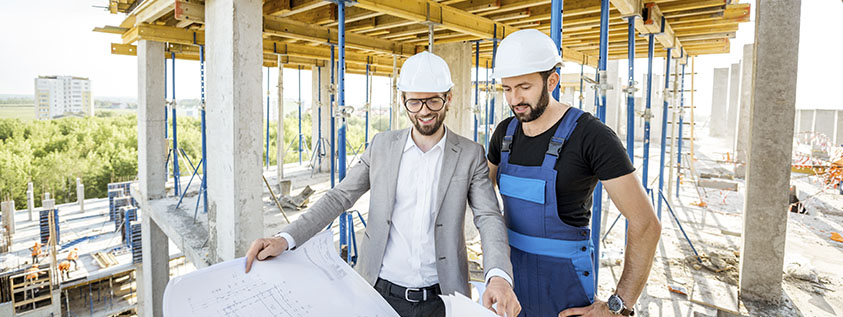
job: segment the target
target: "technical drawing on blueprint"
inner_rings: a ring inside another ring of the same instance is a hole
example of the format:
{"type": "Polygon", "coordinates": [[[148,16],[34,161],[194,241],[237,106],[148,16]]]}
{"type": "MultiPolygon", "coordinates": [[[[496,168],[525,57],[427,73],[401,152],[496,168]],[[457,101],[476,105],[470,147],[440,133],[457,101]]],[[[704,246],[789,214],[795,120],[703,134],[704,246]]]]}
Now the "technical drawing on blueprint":
{"type": "Polygon", "coordinates": [[[318,234],[295,250],[284,252],[281,256],[268,260],[255,262],[249,274],[245,273],[245,258],[240,258],[211,266],[170,280],[164,294],[163,308],[165,316],[217,316],[234,317],[279,316],[288,317],[311,316],[398,316],[385,300],[361,277],[339,257],[334,247],[331,233],[327,231],[318,234]]]}

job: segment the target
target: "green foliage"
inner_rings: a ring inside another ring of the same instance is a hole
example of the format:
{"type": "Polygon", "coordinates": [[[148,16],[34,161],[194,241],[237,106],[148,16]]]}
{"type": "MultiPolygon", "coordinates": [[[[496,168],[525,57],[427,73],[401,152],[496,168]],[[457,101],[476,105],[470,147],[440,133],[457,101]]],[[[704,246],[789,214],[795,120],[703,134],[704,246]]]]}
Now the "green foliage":
{"type": "MultiPolygon", "coordinates": [[[[58,204],[76,201],[75,179],[79,176],[85,186],[85,198],[107,197],[107,183],[136,179],[137,173],[137,120],[135,114],[123,115],[98,111],[98,116],[81,118],[72,117],[42,121],[24,121],[17,119],[0,119],[0,199],[12,197],[19,208],[26,205],[26,190],[28,181],[33,183],[36,206],[40,206],[44,193],[48,191],[58,204]]],[[[178,116],[178,135],[179,147],[184,150],[190,162],[182,156],[180,162],[180,175],[189,178],[192,173],[191,165],[199,164],[201,157],[201,144],[200,121],[194,117],[178,116]]],[[[284,121],[286,153],[285,163],[298,162],[298,113],[292,112],[286,115],[284,121]]],[[[354,116],[348,119],[347,152],[351,161],[356,151],[361,151],[365,133],[363,116],[354,116]]],[[[310,148],[312,119],[309,112],[302,116],[302,133],[306,151],[301,155],[306,165],[311,156],[310,148]]],[[[375,134],[389,128],[388,116],[375,116],[371,121],[370,139],[375,134]]],[[[276,148],[277,128],[276,122],[270,122],[270,165],[276,165],[276,148]]],[[[171,121],[167,123],[168,136],[172,137],[171,121]]],[[[401,118],[401,127],[408,126],[406,118],[401,118]]],[[[261,148],[265,150],[264,137],[262,133],[261,138],[261,148]]],[[[172,157],[168,167],[172,174],[172,157]]]]}

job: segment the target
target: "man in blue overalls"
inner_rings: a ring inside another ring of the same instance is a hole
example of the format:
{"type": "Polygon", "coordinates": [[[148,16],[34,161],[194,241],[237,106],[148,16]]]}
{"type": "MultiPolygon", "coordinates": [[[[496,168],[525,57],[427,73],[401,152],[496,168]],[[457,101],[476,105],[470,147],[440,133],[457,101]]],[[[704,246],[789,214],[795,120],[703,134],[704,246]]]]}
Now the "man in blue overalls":
{"type": "Polygon", "coordinates": [[[548,36],[536,30],[523,30],[512,33],[501,42],[496,58],[494,77],[501,80],[505,96],[515,116],[504,120],[498,125],[489,145],[488,157],[491,177],[498,187],[504,202],[504,215],[508,229],[515,292],[522,306],[521,316],[618,315],[634,315],[633,307],[647,280],[661,230],[659,222],[621,142],[613,131],[593,116],[554,99],[549,93],[560,83],[557,69],[562,63],[559,51],[548,36]],[[602,182],[617,207],[628,220],[628,240],[623,271],[614,294],[606,301],[595,300],[593,248],[589,226],[592,193],[598,181],[602,182]]]}

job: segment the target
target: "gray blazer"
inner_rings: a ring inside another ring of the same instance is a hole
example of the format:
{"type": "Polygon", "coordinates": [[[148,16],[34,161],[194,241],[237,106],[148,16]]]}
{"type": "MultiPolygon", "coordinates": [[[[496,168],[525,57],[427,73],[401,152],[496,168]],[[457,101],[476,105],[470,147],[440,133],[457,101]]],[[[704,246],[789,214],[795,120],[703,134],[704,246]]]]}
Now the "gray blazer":
{"type": "MultiPolygon", "coordinates": [[[[444,149],[436,207],[439,211],[435,223],[435,252],[437,259],[437,272],[442,292],[446,294],[457,292],[470,296],[468,281],[469,277],[464,230],[466,204],[470,206],[474,214],[474,222],[480,233],[485,271],[498,267],[512,277],[512,267],[509,257],[509,248],[506,228],[493,186],[488,176],[488,168],[482,146],[449,130],[444,149]]],[[[324,228],[344,211],[349,209],[365,192],[371,190],[367,225],[361,247],[361,255],[356,269],[372,286],[376,281],[380,271],[390,229],[401,157],[410,128],[380,133],[374,137],[357,164],[350,168],[344,180],[328,192],[297,220],[281,230],[291,235],[297,244],[302,244],[324,228]]]]}

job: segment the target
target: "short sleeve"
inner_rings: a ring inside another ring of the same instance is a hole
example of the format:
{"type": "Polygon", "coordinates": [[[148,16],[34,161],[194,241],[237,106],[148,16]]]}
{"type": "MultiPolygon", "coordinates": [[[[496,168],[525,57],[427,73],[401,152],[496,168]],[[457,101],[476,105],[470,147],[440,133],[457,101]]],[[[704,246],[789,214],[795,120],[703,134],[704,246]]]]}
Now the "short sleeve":
{"type": "Polygon", "coordinates": [[[599,180],[603,181],[612,179],[632,173],[635,169],[629,158],[625,147],[615,132],[609,127],[597,120],[590,120],[583,132],[585,132],[583,145],[584,145],[583,153],[592,170],[599,180]]]}

